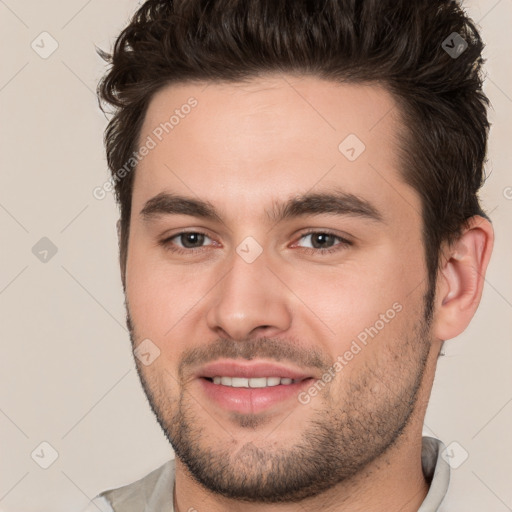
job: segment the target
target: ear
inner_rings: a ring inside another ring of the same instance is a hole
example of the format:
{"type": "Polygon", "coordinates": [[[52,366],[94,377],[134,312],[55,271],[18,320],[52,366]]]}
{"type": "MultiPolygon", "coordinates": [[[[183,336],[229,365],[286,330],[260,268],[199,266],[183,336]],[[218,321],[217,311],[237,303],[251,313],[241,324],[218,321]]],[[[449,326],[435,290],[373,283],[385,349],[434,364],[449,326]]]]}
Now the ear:
{"type": "Polygon", "coordinates": [[[492,251],[494,240],[494,233],[491,223],[486,219],[480,216],[474,216],[469,219],[466,228],[459,239],[443,250],[437,280],[433,329],[434,336],[443,341],[453,338],[463,332],[469,324],[479,305],[482,293],[486,271],[492,251]]]}

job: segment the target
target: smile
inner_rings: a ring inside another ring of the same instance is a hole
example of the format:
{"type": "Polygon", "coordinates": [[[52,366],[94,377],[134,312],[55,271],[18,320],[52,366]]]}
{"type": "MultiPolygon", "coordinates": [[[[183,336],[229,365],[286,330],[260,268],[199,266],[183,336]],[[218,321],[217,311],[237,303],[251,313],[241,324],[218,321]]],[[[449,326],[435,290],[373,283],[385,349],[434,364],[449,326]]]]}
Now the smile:
{"type": "Polygon", "coordinates": [[[216,376],[210,379],[214,384],[238,388],[259,388],[272,387],[280,385],[289,385],[300,381],[302,379],[293,379],[285,377],[258,377],[252,378],[236,377],[216,376]]]}

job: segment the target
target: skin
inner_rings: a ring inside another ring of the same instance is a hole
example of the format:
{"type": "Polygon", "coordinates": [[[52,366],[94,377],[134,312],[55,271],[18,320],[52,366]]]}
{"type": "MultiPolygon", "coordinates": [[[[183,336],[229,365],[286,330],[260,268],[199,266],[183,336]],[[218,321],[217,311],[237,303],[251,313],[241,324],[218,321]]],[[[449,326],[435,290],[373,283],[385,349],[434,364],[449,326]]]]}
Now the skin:
{"type": "Polygon", "coordinates": [[[125,281],[125,289],[133,346],[148,338],[160,349],[160,356],[147,367],[138,361],[138,371],[153,408],[176,451],[176,506],[178,511],[290,511],[305,510],[346,511],[417,510],[429,489],[421,470],[421,430],[442,340],[453,338],[466,328],[478,305],[493,241],[492,226],[482,217],[473,217],[458,242],[442,248],[432,320],[424,319],[427,276],[422,239],[421,203],[418,194],[400,179],[395,135],[403,128],[394,98],[378,85],[336,84],[312,77],[272,75],[237,84],[175,84],[162,89],[152,98],[140,135],[141,142],[192,96],[199,102],[139,163],[135,176],[125,281]],[[234,414],[208,399],[194,373],[198,367],[190,352],[211,361],[220,356],[269,362],[277,359],[318,379],[359,335],[397,302],[402,309],[307,405],[293,399],[258,413],[234,414]],[[311,214],[276,222],[265,214],[276,204],[305,193],[333,191],[336,187],[366,200],[381,214],[382,222],[353,215],[311,214]],[[164,191],[209,202],[220,215],[216,220],[181,214],[140,215],[147,201],[164,191]],[[304,232],[312,229],[348,239],[352,245],[343,245],[336,237],[328,242],[338,250],[324,255],[304,232]],[[337,147],[348,134],[356,134],[367,148],[353,163],[337,147]],[[169,238],[183,230],[208,234],[198,252],[179,246],[183,239],[169,238]],[[250,235],[263,251],[249,264],[235,250],[250,235]],[[291,473],[311,481],[295,490],[278,478],[291,473]],[[309,460],[318,460],[326,472],[315,480],[308,471],[309,460]],[[255,491],[241,502],[244,483],[255,491]],[[195,456],[204,463],[194,468],[190,458],[195,456]],[[270,491],[279,484],[280,502],[270,491]],[[170,247],[181,248],[185,253],[171,252],[170,247]]]}

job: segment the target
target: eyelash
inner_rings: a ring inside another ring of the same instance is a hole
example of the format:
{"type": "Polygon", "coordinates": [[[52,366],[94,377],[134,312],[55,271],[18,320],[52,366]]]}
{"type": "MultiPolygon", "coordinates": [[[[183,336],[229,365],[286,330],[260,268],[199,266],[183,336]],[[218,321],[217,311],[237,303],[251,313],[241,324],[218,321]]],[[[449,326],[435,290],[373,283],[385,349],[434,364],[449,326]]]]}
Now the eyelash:
{"type": "Polygon", "coordinates": [[[314,255],[318,254],[323,255],[332,254],[341,251],[341,250],[353,245],[350,241],[328,230],[318,230],[312,229],[307,231],[300,234],[299,240],[309,235],[314,234],[320,234],[332,236],[333,238],[338,240],[338,243],[332,247],[324,249],[318,249],[306,247],[301,247],[302,251],[309,255],[314,255]]]}
{"type": "MultiPolygon", "coordinates": [[[[300,234],[298,240],[313,234],[320,234],[332,236],[340,242],[332,247],[324,249],[318,249],[307,247],[300,247],[307,255],[325,255],[334,253],[353,245],[353,243],[346,239],[327,230],[310,230],[300,234]]],[[[196,234],[203,235],[208,238],[212,238],[207,233],[197,230],[192,231],[183,231],[178,233],[159,242],[165,249],[177,254],[186,254],[203,252],[207,247],[187,248],[183,249],[172,244],[172,240],[186,234],[196,234]]]]}

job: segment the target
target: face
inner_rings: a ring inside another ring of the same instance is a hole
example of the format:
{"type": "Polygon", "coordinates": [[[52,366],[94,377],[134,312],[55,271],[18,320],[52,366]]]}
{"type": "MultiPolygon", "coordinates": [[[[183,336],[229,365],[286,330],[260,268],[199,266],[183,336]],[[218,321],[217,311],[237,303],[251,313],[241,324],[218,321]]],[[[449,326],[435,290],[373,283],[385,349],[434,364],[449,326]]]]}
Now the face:
{"type": "Polygon", "coordinates": [[[271,76],[242,84],[185,84],[168,86],[152,98],[139,139],[147,148],[135,174],[126,271],[126,295],[130,329],[140,377],[153,409],[178,458],[199,482],[214,492],[233,498],[264,502],[290,501],[315,495],[353,476],[398,442],[416,414],[430,348],[429,322],[424,318],[427,287],[419,196],[399,178],[396,141],[400,123],[393,97],[377,86],[335,84],[315,78],[271,76]]]}

